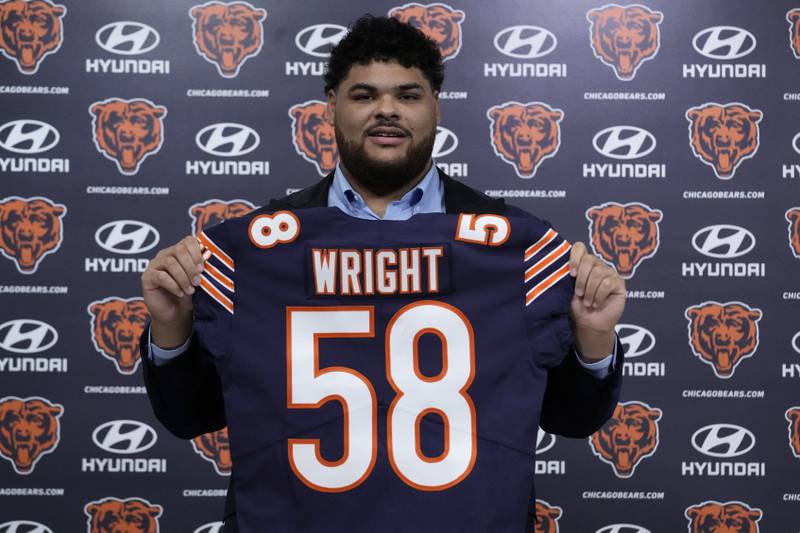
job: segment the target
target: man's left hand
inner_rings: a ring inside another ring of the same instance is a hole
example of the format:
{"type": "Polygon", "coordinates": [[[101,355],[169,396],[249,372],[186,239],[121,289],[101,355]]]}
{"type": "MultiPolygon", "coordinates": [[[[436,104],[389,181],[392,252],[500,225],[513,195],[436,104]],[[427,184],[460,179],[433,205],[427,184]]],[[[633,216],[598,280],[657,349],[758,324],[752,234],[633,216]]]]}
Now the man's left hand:
{"type": "Polygon", "coordinates": [[[573,323],[575,347],[583,359],[587,362],[597,361],[613,352],[615,341],[615,327],[624,310],[626,294],[625,282],[616,271],[597,257],[590,254],[583,243],[577,242],[572,247],[570,258],[570,275],[575,277],[575,290],[571,303],[570,317],[573,323]]]}

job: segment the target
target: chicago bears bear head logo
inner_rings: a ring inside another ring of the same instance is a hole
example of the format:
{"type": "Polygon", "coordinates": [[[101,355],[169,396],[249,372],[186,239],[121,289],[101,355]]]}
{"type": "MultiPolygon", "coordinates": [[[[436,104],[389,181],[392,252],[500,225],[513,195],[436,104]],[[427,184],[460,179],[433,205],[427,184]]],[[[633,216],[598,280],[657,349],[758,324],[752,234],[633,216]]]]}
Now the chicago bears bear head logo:
{"type": "Polygon", "coordinates": [[[60,430],[59,419],[65,410],[62,405],[52,403],[46,399],[38,397],[23,398],[7,397],[0,399],[0,456],[11,462],[16,474],[30,474],[41,457],[55,450],[60,440],[60,430]]]}
{"type": "Polygon", "coordinates": [[[800,24],[797,23],[800,21],[800,9],[792,9],[787,12],[786,18],[790,24],[789,29],[790,46],[795,58],[800,59],[800,24]]]}
{"type": "Polygon", "coordinates": [[[315,164],[319,174],[323,176],[334,170],[338,160],[338,149],[336,144],[334,126],[326,119],[326,104],[318,100],[312,100],[292,106],[288,112],[292,120],[292,127],[293,143],[296,150],[305,160],[315,164]]]}
{"type": "Polygon", "coordinates": [[[0,52],[16,63],[19,71],[25,74],[36,74],[42,59],[48,54],[56,52],[60,47],[63,40],[63,30],[61,19],[66,13],[66,7],[46,0],[12,0],[0,4],[0,52]]]}
{"type": "Polygon", "coordinates": [[[195,452],[202,457],[213,464],[215,470],[219,475],[226,476],[230,475],[232,468],[232,462],[229,441],[228,431],[227,427],[219,430],[196,437],[191,441],[195,452]]]}
{"type": "Polygon", "coordinates": [[[249,58],[258,55],[263,45],[263,22],[268,15],[264,9],[256,8],[248,3],[240,1],[228,3],[214,1],[192,7],[189,14],[193,20],[194,43],[197,52],[205,59],[216,66],[220,75],[227,78],[236,77],[242,64],[249,58]]]}
{"type": "Polygon", "coordinates": [[[644,458],[653,455],[657,448],[659,440],[658,431],[658,421],[662,415],[662,411],[657,408],[652,408],[644,402],[619,402],[612,416],[606,424],[589,438],[591,447],[595,455],[605,462],[611,465],[616,475],[621,478],[630,478],[634,473],[635,469],[644,458]]]}
{"type": "Polygon", "coordinates": [[[800,258],[800,207],[794,207],[787,210],[785,214],[786,219],[789,223],[788,231],[789,233],[789,244],[793,254],[796,258],[800,258]]]}
{"type": "Polygon", "coordinates": [[[789,423],[788,432],[789,430],[789,445],[795,457],[800,458],[800,405],[787,409],[785,416],[789,423]]]}
{"type": "Polygon", "coordinates": [[[0,252],[7,258],[13,261],[20,273],[31,274],[35,272],[44,256],[57,251],[63,239],[63,228],[61,219],[66,213],[66,206],[54,203],[50,199],[42,197],[24,198],[14,196],[0,199],[0,252]]]}
{"type": "Polygon", "coordinates": [[[487,115],[491,122],[490,131],[492,145],[496,155],[507,163],[513,165],[518,176],[527,179],[533,177],[542,161],[556,154],[560,145],[560,130],[559,123],[564,115],[563,110],[551,108],[549,105],[539,102],[520,103],[516,102],[507,102],[488,109],[487,115]]]}
{"type": "Polygon", "coordinates": [[[196,235],[208,228],[218,224],[228,219],[243,216],[256,208],[252,203],[246,200],[236,200],[226,201],[213,199],[202,203],[193,204],[189,209],[189,213],[192,219],[192,233],[196,235]]]}
{"type": "Polygon", "coordinates": [[[731,179],[737,168],[742,161],[754,156],[759,146],[759,123],[763,116],[762,111],[750,109],[747,105],[735,103],[724,105],[708,103],[701,106],[689,109],[686,114],[689,124],[690,145],[695,156],[714,169],[716,176],[721,179],[731,179]]]}
{"type": "Polygon", "coordinates": [[[100,102],[96,102],[90,106],[89,111],[93,118],[92,123],[96,148],[103,155],[116,163],[120,172],[127,175],[133,175],[138,172],[140,164],[145,158],[158,152],[163,144],[163,118],[167,112],[166,107],[156,105],[147,99],[125,100],[114,98],[100,102]]]}
{"type": "Polygon", "coordinates": [[[758,322],[762,316],[762,312],[741,302],[730,302],[723,304],[715,302],[706,302],[686,309],[685,315],[688,320],[689,342],[694,354],[702,361],[712,367],[717,377],[726,379],[731,377],[739,363],[745,358],[750,357],[755,353],[759,342],[758,322]]]}
{"type": "Polygon", "coordinates": [[[686,508],[685,514],[689,521],[689,532],[694,533],[759,533],[758,521],[762,518],[762,511],[743,502],[735,501],[722,503],[714,501],[707,501],[700,504],[686,508]]]}
{"type": "Polygon", "coordinates": [[[586,15],[590,23],[590,33],[591,45],[595,56],[613,69],[618,79],[627,81],[633,79],[642,63],[655,57],[660,47],[659,25],[663,18],[663,14],[641,5],[620,6],[615,4],[610,4],[591,10],[586,15]]]}
{"type": "Polygon", "coordinates": [[[147,500],[140,498],[133,498],[121,499],[110,497],[101,500],[93,501],[85,505],[84,512],[88,517],[89,533],[159,533],[158,517],[162,514],[162,506],[152,504],[147,500]]]}
{"type": "Polygon", "coordinates": [[[124,299],[116,297],[110,297],[103,300],[92,302],[87,308],[91,318],[92,339],[96,349],[106,358],[113,361],[118,372],[127,375],[134,374],[140,362],[139,338],[143,331],[149,314],[142,298],[136,298],[124,299]]]}
{"type": "Polygon", "coordinates": [[[546,501],[537,499],[535,505],[536,523],[534,533],[559,533],[558,521],[562,514],[562,508],[557,506],[552,506],[546,501]]]}
{"type": "Polygon", "coordinates": [[[408,3],[390,10],[388,16],[393,17],[421,31],[438,45],[443,60],[453,59],[461,50],[462,38],[461,24],[465,17],[465,13],[446,4],[436,3],[424,5],[417,3],[408,3]]]}
{"type": "Polygon", "coordinates": [[[622,204],[611,202],[590,208],[586,212],[586,217],[589,221],[590,242],[594,253],[600,256],[610,265],[614,267],[621,277],[630,278],[644,259],[652,257],[659,247],[659,223],[663,216],[661,211],[639,203],[622,204]]]}

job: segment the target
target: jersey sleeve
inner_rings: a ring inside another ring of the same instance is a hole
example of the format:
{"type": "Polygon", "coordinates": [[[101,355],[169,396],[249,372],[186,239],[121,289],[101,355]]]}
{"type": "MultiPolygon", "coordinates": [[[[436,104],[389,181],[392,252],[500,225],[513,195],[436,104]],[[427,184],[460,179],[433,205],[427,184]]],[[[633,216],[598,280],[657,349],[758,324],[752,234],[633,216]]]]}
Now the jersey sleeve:
{"type": "Polygon", "coordinates": [[[529,240],[530,244],[525,248],[523,259],[525,326],[535,364],[549,368],[558,365],[567,354],[572,343],[572,332],[569,317],[570,304],[574,288],[574,279],[569,274],[569,258],[572,245],[547,223],[534,218],[530,223],[529,240]]]}
{"type": "Polygon", "coordinates": [[[230,226],[224,222],[200,232],[197,237],[205,256],[203,271],[200,276],[200,283],[193,295],[193,327],[200,341],[215,358],[223,358],[229,355],[230,340],[235,298],[235,266],[232,257],[233,244],[229,238],[230,226]]]}

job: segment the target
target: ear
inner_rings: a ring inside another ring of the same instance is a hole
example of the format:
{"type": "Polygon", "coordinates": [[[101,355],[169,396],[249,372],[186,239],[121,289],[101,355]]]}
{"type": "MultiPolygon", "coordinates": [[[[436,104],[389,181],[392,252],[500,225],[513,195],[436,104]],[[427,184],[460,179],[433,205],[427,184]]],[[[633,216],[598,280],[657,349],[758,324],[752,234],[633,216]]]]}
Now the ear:
{"type": "Polygon", "coordinates": [[[695,121],[700,117],[700,109],[698,108],[692,108],[687,111],[687,116],[690,120],[695,121]]]}
{"type": "Polygon", "coordinates": [[[102,311],[102,304],[98,303],[93,303],[95,304],[92,304],[89,310],[95,317],[98,317],[102,311]]]}
{"type": "Polygon", "coordinates": [[[687,508],[686,514],[688,518],[693,519],[699,516],[700,514],[700,509],[696,507],[692,507],[688,509],[687,508]]]}
{"type": "Polygon", "coordinates": [[[700,314],[700,309],[697,307],[691,307],[686,310],[686,315],[688,318],[693,319],[697,318],[700,314]]]}
{"type": "Polygon", "coordinates": [[[794,9],[796,10],[791,10],[787,15],[787,19],[791,22],[793,23],[797,21],[800,16],[800,10],[794,9]]]}
{"type": "Polygon", "coordinates": [[[464,20],[465,14],[463,11],[458,10],[454,10],[450,16],[450,18],[453,22],[458,23],[459,23],[464,20]]]}
{"type": "Polygon", "coordinates": [[[654,12],[648,17],[650,21],[654,24],[656,24],[660,23],[663,19],[663,14],[659,12],[654,12]]]}
{"type": "Polygon", "coordinates": [[[90,108],[90,112],[94,115],[98,117],[102,114],[105,104],[101,103],[96,103],[90,108]]]}
{"type": "Polygon", "coordinates": [[[153,109],[153,114],[158,118],[160,118],[166,115],[167,111],[165,107],[159,106],[155,106],[153,109]]]}
{"type": "Polygon", "coordinates": [[[661,220],[663,216],[663,213],[659,210],[654,210],[650,212],[647,214],[649,220],[653,222],[657,222],[661,220]]]}
{"type": "Polygon", "coordinates": [[[191,9],[190,13],[193,18],[199,21],[202,17],[203,13],[203,6],[196,6],[191,9]]]}
{"type": "Polygon", "coordinates": [[[595,23],[600,19],[601,15],[600,11],[596,10],[592,10],[587,13],[587,18],[593,23],[595,23]]]}
{"type": "Polygon", "coordinates": [[[190,213],[193,217],[198,218],[202,214],[203,210],[200,206],[196,206],[191,209],[190,213]]]}
{"type": "Polygon", "coordinates": [[[100,510],[100,506],[97,504],[94,503],[87,505],[86,509],[85,507],[86,512],[90,514],[90,516],[94,517],[98,512],[100,510]]]}
{"type": "Polygon", "coordinates": [[[748,118],[754,122],[758,122],[762,119],[763,115],[761,111],[757,110],[755,110],[749,113],[748,114],[748,118]]]}
{"type": "Polygon", "coordinates": [[[433,95],[435,108],[436,126],[440,125],[441,121],[441,110],[439,96],[439,91],[434,90],[433,95]]]}
{"type": "Polygon", "coordinates": [[[157,505],[152,505],[147,507],[147,511],[150,516],[154,518],[156,518],[162,514],[162,507],[157,505]]]}
{"type": "Polygon", "coordinates": [[[61,216],[65,213],[65,209],[64,206],[59,205],[55,205],[54,207],[53,205],[52,213],[56,216],[60,217],[61,216]]]}
{"type": "Polygon", "coordinates": [[[602,213],[601,209],[593,208],[592,209],[591,208],[587,214],[587,216],[593,221],[597,221],[597,219],[601,217],[602,213]]]}
{"type": "Polygon", "coordinates": [[[564,116],[562,111],[558,110],[554,110],[554,111],[549,113],[549,118],[555,122],[559,122],[563,117],[564,116]]]}
{"type": "Polygon", "coordinates": [[[330,124],[334,124],[334,120],[336,101],[336,93],[334,89],[330,89],[327,94],[327,99],[324,117],[330,124]]]}
{"type": "Polygon", "coordinates": [[[648,412],[647,416],[651,421],[655,421],[659,420],[662,416],[662,413],[660,409],[653,409],[648,412]]]}
{"type": "Polygon", "coordinates": [[[552,519],[558,519],[561,515],[561,511],[558,509],[551,509],[547,511],[547,516],[552,519]]]}
{"type": "Polygon", "coordinates": [[[65,10],[64,6],[56,5],[55,5],[51,8],[50,13],[57,17],[61,17],[65,14],[65,10]]]}
{"type": "Polygon", "coordinates": [[[52,406],[48,406],[48,411],[51,415],[55,417],[59,417],[63,412],[63,407],[59,405],[54,405],[52,406]]]}
{"type": "Polygon", "coordinates": [[[489,115],[492,120],[496,120],[500,118],[502,116],[503,112],[502,108],[496,106],[496,107],[491,108],[489,111],[489,115]]]}
{"type": "MultiPolygon", "coordinates": [[[[786,217],[788,221],[793,221],[799,218],[800,218],[800,210],[794,209],[787,212],[786,217]]],[[[0,213],[2,213],[2,204],[0,204],[0,213]]]]}
{"type": "Polygon", "coordinates": [[[760,320],[762,317],[762,313],[759,309],[755,309],[753,310],[748,312],[747,314],[748,318],[749,318],[755,321],[760,320]]]}

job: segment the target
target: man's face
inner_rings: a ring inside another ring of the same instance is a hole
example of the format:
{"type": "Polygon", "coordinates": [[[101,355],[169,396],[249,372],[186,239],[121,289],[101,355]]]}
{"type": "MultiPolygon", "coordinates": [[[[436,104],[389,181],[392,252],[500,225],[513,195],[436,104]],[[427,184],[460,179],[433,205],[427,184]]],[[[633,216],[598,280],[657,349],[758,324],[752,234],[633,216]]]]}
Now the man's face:
{"type": "Polygon", "coordinates": [[[328,93],[327,117],[334,125],[342,166],[360,183],[376,194],[385,194],[399,188],[420,175],[430,160],[439,114],[438,95],[433,92],[430,84],[418,68],[406,68],[396,62],[373,62],[367,65],[353,65],[345,79],[333,90],[328,93]]]}

